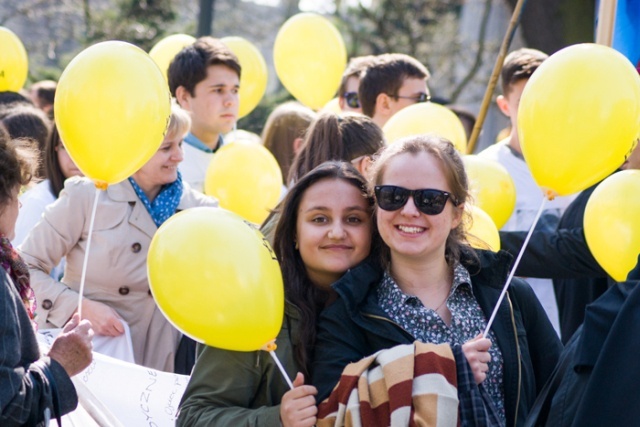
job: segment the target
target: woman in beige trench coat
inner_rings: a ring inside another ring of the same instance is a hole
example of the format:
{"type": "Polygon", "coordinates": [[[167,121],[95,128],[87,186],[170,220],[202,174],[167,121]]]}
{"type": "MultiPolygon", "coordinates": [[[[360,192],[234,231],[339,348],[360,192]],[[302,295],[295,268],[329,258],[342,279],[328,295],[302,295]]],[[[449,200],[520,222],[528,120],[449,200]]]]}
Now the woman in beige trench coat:
{"type": "MultiPolygon", "coordinates": [[[[174,357],[181,335],[163,316],[152,297],[147,278],[147,254],[151,240],[159,225],[176,211],[201,206],[217,206],[217,201],[193,190],[178,176],[177,165],[183,158],[181,144],[190,124],[188,114],[174,106],[166,137],[155,155],[128,180],[108,187],[106,191],[101,191],[94,226],[89,256],[81,315],[92,322],[96,334],[116,336],[124,332],[120,318],[130,326],[135,362],[150,368],[172,372],[174,368],[174,357]]],[[[59,199],[45,211],[41,220],[32,230],[19,249],[28,265],[37,301],[36,320],[39,328],[61,328],[77,310],[83,260],[85,255],[90,219],[96,191],[93,183],[85,178],[74,177],[67,181],[59,199]],[[60,283],[49,276],[50,271],[65,255],[67,262],[64,275],[60,283]]]]}

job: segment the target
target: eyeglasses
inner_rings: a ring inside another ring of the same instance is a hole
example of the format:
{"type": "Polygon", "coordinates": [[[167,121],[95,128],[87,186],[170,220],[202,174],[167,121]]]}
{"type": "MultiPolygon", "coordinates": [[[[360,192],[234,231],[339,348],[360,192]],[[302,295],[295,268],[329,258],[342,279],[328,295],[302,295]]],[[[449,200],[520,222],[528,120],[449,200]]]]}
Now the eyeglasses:
{"type": "Polygon", "coordinates": [[[359,98],[358,97],[358,93],[356,92],[347,92],[343,95],[347,105],[351,108],[356,109],[360,108],[359,98]]]}
{"type": "Polygon", "coordinates": [[[443,211],[447,201],[450,199],[454,205],[458,205],[457,201],[450,193],[435,189],[422,189],[410,190],[402,187],[387,185],[375,186],[374,190],[378,206],[385,211],[395,211],[401,209],[407,202],[410,195],[413,199],[414,203],[418,210],[427,215],[438,215],[443,211]]]}
{"type": "Polygon", "coordinates": [[[431,100],[431,96],[429,94],[425,93],[421,93],[416,96],[410,96],[390,95],[394,98],[409,99],[414,101],[417,103],[421,103],[428,102],[431,100]]]}

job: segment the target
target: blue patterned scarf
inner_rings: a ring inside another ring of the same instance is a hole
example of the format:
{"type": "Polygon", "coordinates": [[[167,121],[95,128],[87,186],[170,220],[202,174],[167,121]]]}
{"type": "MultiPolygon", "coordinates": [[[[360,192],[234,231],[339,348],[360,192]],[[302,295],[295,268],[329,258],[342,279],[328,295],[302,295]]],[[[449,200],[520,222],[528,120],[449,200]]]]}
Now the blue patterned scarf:
{"type": "Polygon", "coordinates": [[[183,193],[182,175],[178,172],[177,178],[173,183],[164,185],[154,201],[150,202],[148,198],[144,192],[131,176],[128,178],[135,192],[151,216],[156,225],[159,227],[170,217],[176,212],[183,193]]]}

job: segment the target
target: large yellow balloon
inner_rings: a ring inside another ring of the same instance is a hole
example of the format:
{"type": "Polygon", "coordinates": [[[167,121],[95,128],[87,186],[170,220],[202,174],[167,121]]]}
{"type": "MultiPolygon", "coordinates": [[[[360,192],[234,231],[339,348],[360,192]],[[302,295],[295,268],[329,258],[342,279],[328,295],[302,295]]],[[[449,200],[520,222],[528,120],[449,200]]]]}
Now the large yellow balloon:
{"type": "Polygon", "coordinates": [[[496,252],[500,251],[500,239],[498,229],[490,216],[479,207],[469,204],[466,208],[469,214],[466,218],[472,222],[465,224],[465,228],[467,240],[473,248],[489,250],[496,252]]]}
{"type": "Polygon", "coordinates": [[[632,268],[636,265],[640,248],[640,170],[628,170],[616,173],[603,181],[594,191],[590,197],[585,209],[584,218],[584,230],[587,243],[593,255],[605,271],[617,281],[624,281],[632,268]]]}
{"type": "Polygon", "coordinates": [[[27,53],[22,43],[15,33],[4,27],[0,27],[0,92],[5,91],[9,91],[18,92],[23,86],[26,80],[28,71],[28,58],[27,53]]]}
{"type": "Polygon", "coordinates": [[[386,123],[383,128],[388,143],[392,143],[397,140],[404,137],[413,135],[433,133],[445,138],[452,142],[458,151],[462,153],[466,153],[466,149],[467,141],[465,129],[459,118],[450,110],[445,107],[434,103],[428,102],[414,104],[407,107],[394,114],[386,123]]]}
{"type": "Polygon", "coordinates": [[[170,64],[176,54],[180,52],[183,48],[192,44],[197,40],[194,37],[186,34],[175,34],[165,37],[156,43],[149,52],[150,57],[153,59],[160,69],[167,80],[168,80],[167,72],[170,64]]]}
{"type": "Polygon", "coordinates": [[[278,163],[271,153],[264,146],[244,141],[236,141],[223,146],[216,154],[209,165],[205,178],[204,190],[206,194],[214,196],[219,200],[220,206],[236,213],[255,224],[260,224],[268,215],[270,210],[276,206],[282,190],[282,175],[278,163]]]}
{"type": "Polygon", "coordinates": [[[216,347],[237,351],[255,351],[275,339],[282,324],[284,309],[284,295],[282,278],[278,262],[268,242],[257,229],[233,213],[220,209],[203,207],[190,209],[179,213],[167,220],[158,230],[152,240],[148,255],[148,278],[153,296],[164,315],[180,330],[197,341],[216,347]]]}
{"type": "Polygon", "coordinates": [[[640,77],[628,59],[613,49],[605,46],[593,44],[579,44],[562,49],[543,62],[530,79],[523,92],[518,111],[518,133],[525,159],[537,184],[550,194],[567,195],[585,189],[606,177],[622,164],[640,131],[640,77]]]}
{"type": "Polygon", "coordinates": [[[58,84],[54,106],[57,127],[68,153],[82,172],[102,188],[121,181],[133,174],[151,158],[162,142],[170,115],[170,94],[166,83],[158,67],[146,53],[134,45],[118,41],[107,41],[89,47],[76,56],[65,69],[58,84]]]}
{"type": "Polygon", "coordinates": [[[251,43],[245,39],[240,37],[225,37],[220,40],[238,57],[242,70],[240,83],[239,100],[240,100],[238,118],[244,117],[254,110],[264,95],[267,85],[268,74],[265,60],[260,51],[251,43]]]}
{"type": "Polygon", "coordinates": [[[346,66],[347,57],[345,45],[341,35],[331,22],[319,15],[310,13],[301,13],[292,17],[284,23],[277,35],[274,45],[274,60],[276,72],[280,80],[285,87],[297,100],[311,108],[317,110],[321,109],[335,94],[339,86],[343,72],[346,66]]]}
{"type": "Polygon", "coordinates": [[[498,229],[502,228],[511,216],[515,207],[516,201],[516,194],[515,185],[512,178],[504,167],[498,162],[473,155],[464,155],[463,160],[469,181],[469,185],[475,204],[490,216],[498,229]]]}

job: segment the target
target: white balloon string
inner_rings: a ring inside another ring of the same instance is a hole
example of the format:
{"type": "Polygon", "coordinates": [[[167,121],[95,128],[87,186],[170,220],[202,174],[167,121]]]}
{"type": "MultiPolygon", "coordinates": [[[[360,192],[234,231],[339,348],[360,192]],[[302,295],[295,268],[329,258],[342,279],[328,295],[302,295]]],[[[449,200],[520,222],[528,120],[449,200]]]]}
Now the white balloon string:
{"type": "Polygon", "coordinates": [[[288,375],[281,363],[275,352],[275,351],[272,350],[268,352],[274,360],[280,371],[290,388],[290,389],[294,389],[293,383],[292,382],[288,376],[288,375]]]}
{"type": "Polygon", "coordinates": [[[78,313],[81,320],[82,318],[82,302],[84,290],[86,274],[91,242],[94,223],[98,202],[101,190],[97,187],[91,216],[90,221],[89,232],[88,232],[86,249],[84,257],[82,270],[80,286],[78,298],[78,313]]]}
{"type": "Polygon", "coordinates": [[[518,255],[514,263],[495,307],[483,333],[483,338],[486,338],[500,306],[502,302],[522,257],[534,230],[538,222],[547,200],[546,195],[543,199],[538,211],[530,228],[518,255]]]}

